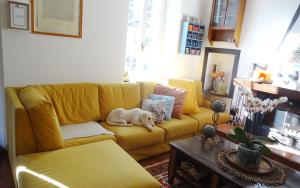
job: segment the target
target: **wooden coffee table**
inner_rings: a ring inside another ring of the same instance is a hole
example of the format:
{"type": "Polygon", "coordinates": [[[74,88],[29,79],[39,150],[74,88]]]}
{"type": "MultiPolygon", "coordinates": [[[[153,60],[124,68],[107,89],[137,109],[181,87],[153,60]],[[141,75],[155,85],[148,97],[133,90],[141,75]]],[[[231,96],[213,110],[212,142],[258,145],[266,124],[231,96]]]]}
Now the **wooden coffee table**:
{"type": "MultiPolygon", "coordinates": [[[[200,144],[200,136],[197,136],[190,138],[172,142],[170,143],[171,147],[170,159],[169,163],[168,176],[169,185],[170,183],[172,185],[175,177],[186,182],[190,185],[198,188],[201,184],[201,180],[196,181],[194,177],[185,172],[181,167],[181,161],[188,161],[192,163],[198,171],[203,171],[203,174],[214,174],[213,177],[219,178],[236,186],[241,187],[257,187],[254,183],[243,180],[229,174],[221,169],[216,163],[215,158],[215,154],[220,151],[226,149],[230,150],[233,149],[237,149],[237,145],[232,142],[227,140],[221,139],[222,142],[219,145],[208,150],[201,149],[200,144]]],[[[287,174],[288,178],[284,185],[278,187],[300,187],[300,173],[286,166],[282,165],[287,174]]],[[[217,184],[213,185],[211,184],[212,187],[217,187],[217,184]]],[[[276,164],[278,162],[271,161],[276,164]]]]}

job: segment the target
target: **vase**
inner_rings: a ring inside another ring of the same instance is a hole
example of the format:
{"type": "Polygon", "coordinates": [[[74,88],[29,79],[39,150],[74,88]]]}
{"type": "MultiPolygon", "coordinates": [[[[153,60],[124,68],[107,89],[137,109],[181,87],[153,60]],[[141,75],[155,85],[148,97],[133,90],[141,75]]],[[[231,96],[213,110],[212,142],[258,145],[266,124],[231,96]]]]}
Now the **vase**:
{"type": "Polygon", "coordinates": [[[270,128],[267,126],[262,124],[263,120],[264,120],[265,114],[263,114],[259,112],[251,112],[247,117],[246,119],[244,128],[245,132],[258,136],[263,136],[267,137],[270,131],[270,128]]]}
{"type": "Polygon", "coordinates": [[[245,144],[241,143],[242,144],[239,144],[237,152],[236,162],[240,165],[247,168],[256,169],[259,167],[261,160],[262,155],[261,154],[259,151],[247,148],[245,144]]]}

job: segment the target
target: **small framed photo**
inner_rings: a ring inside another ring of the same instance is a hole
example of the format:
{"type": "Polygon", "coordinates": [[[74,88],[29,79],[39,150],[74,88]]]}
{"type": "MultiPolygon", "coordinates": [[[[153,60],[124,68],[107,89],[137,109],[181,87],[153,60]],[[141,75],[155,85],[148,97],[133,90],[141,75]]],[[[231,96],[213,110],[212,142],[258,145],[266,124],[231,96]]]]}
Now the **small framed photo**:
{"type": "Polygon", "coordinates": [[[9,23],[9,27],[13,29],[28,30],[29,30],[29,5],[24,3],[10,1],[8,2],[9,6],[9,8],[10,16],[9,14],[10,19],[9,23]]]}

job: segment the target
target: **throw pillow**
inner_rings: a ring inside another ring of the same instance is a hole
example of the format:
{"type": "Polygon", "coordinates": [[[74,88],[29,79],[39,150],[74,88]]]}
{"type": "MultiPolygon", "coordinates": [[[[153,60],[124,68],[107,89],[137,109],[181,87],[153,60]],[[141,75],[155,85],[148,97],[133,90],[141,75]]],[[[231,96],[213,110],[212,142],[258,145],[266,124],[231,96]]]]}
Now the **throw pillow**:
{"type": "Polygon", "coordinates": [[[149,99],[156,100],[161,100],[165,101],[165,109],[164,120],[170,120],[171,118],[172,113],[175,101],[175,97],[169,96],[158,95],[154,94],[150,94],[149,97],[149,99]]]}
{"type": "Polygon", "coordinates": [[[155,94],[171,96],[175,97],[175,101],[174,106],[172,113],[172,117],[175,118],[181,119],[181,118],[183,111],[183,103],[184,103],[187,92],[183,89],[177,88],[173,88],[161,85],[157,85],[155,89],[155,94]]]}
{"type": "Polygon", "coordinates": [[[155,123],[162,123],[164,118],[165,110],[165,101],[161,100],[160,101],[158,100],[144,99],[142,102],[142,110],[145,110],[153,113],[155,117],[155,123]]]}
{"type": "Polygon", "coordinates": [[[173,87],[181,88],[186,90],[187,92],[186,98],[183,105],[183,113],[186,114],[192,114],[199,113],[199,111],[200,111],[198,107],[196,95],[195,84],[193,80],[170,79],[169,81],[169,85],[173,87]]]}

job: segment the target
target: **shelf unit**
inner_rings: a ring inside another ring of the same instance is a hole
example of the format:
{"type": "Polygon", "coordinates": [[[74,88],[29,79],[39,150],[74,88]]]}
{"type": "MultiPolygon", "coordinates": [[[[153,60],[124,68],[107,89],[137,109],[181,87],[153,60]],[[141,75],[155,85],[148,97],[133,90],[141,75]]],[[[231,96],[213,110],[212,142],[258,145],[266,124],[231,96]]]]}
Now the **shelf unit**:
{"type": "Polygon", "coordinates": [[[199,55],[201,54],[201,50],[203,42],[205,26],[204,25],[200,25],[200,23],[186,21],[182,23],[182,27],[180,45],[179,52],[180,54],[199,55]]]}
{"type": "Polygon", "coordinates": [[[212,46],[213,45],[213,41],[217,41],[234,42],[238,47],[239,45],[241,32],[243,21],[246,3],[246,0],[213,0],[213,1],[210,24],[208,32],[208,39],[212,46]]]}

